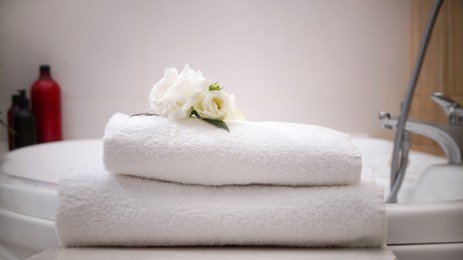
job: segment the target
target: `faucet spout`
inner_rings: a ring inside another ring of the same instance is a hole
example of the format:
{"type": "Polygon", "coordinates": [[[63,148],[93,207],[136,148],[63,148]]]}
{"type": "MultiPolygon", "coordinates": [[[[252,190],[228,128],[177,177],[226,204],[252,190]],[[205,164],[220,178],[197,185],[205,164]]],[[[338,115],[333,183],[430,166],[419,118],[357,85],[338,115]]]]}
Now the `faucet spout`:
{"type": "Polygon", "coordinates": [[[446,114],[448,116],[450,125],[463,125],[463,107],[461,107],[459,103],[452,99],[439,92],[435,92],[432,96],[432,100],[442,107],[442,108],[446,114]]]}
{"type": "MultiPolygon", "coordinates": [[[[442,149],[444,151],[449,164],[462,164],[462,155],[461,150],[459,146],[451,135],[436,125],[431,124],[417,121],[408,120],[405,126],[405,130],[414,133],[425,136],[437,142],[442,149]]],[[[380,112],[380,119],[381,127],[389,129],[395,129],[397,126],[398,120],[392,118],[391,114],[386,112],[380,112]]]]}

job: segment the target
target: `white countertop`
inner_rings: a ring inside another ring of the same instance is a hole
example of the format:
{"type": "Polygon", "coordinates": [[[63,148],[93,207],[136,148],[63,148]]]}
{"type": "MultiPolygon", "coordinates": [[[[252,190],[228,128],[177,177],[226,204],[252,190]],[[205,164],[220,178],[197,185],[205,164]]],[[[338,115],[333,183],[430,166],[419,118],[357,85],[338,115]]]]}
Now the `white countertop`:
{"type": "Polygon", "coordinates": [[[114,260],[137,259],[137,260],[152,259],[171,259],[175,258],[208,260],[209,259],[251,259],[255,260],[264,259],[279,259],[330,260],[334,259],[353,260],[397,260],[393,253],[385,246],[381,248],[361,249],[350,249],[340,248],[334,249],[302,248],[246,247],[219,247],[185,248],[82,248],[50,248],[27,259],[30,260],[78,260],[82,259],[91,260],[109,259],[114,260]]]}

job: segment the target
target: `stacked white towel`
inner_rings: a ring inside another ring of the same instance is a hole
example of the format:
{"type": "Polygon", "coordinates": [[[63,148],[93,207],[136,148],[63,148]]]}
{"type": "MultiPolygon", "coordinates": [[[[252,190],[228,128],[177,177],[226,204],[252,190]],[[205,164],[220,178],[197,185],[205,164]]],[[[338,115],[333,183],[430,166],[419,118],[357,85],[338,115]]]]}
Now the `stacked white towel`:
{"type": "Polygon", "coordinates": [[[361,160],[359,152],[350,144],[348,135],[329,129],[316,126],[273,122],[258,123],[244,122],[228,122],[230,132],[215,127],[197,119],[191,119],[175,122],[163,117],[153,116],[131,117],[117,113],[110,120],[105,129],[104,144],[104,160],[107,171],[78,169],[69,173],[61,180],[56,221],[57,230],[63,244],[67,246],[172,246],[221,245],[266,245],[320,247],[379,247],[384,243],[386,230],[385,211],[382,190],[377,187],[370,174],[361,175],[361,160]]]}
{"type": "Polygon", "coordinates": [[[121,114],[115,114],[107,124],[104,136],[104,161],[107,171],[181,183],[208,185],[263,184],[317,186],[322,185],[341,185],[358,183],[360,179],[361,163],[361,154],[350,142],[348,135],[334,130],[318,126],[277,122],[249,122],[245,121],[227,122],[230,132],[221,129],[194,118],[178,121],[174,121],[158,116],[141,116],[131,117],[121,114]]]}
{"type": "Polygon", "coordinates": [[[219,245],[266,245],[312,247],[379,247],[384,243],[386,228],[385,211],[382,194],[370,176],[365,176],[359,184],[331,187],[290,187],[257,185],[245,186],[227,186],[221,187],[177,184],[108,173],[102,170],[74,170],[66,175],[61,183],[56,223],[59,236],[66,246],[164,246],[219,245]]]}

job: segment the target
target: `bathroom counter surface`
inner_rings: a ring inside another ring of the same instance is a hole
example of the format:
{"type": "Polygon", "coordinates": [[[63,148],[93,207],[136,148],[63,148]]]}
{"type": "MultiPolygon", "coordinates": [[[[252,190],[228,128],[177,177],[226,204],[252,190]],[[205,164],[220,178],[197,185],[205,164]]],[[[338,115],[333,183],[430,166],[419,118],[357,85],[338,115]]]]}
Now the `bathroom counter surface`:
{"type": "Polygon", "coordinates": [[[381,248],[365,249],[318,249],[296,248],[261,248],[223,247],[189,248],[50,248],[27,259],[30,260],[70,260],[85,259],[89,260],[104,259],[120,260],[131,259],[137,259],[141,260],[148,259],[171,259],[175,258],[192,259],[200,259],[204,260],[211,259],[280,259],[329,260],[333,259],[358,260],[395,260],[397,259],[391,251],[385,246],[381,248]]]}

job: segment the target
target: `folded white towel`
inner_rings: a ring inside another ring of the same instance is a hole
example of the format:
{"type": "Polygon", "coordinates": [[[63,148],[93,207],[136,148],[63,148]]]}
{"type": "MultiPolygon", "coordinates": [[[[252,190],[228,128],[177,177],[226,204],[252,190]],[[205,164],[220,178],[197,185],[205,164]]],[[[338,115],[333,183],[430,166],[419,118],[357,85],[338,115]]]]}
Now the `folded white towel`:
{"type": "Polygon", "coordinates": [[[194,118],[178,121],[174,121],[158,116],[141,116],[131,117],[121,114],[115,114],[106,125],[104,137],[104,161],[106,169],[113,173],[127,174],[175,182],[206,185],[257,184],[300,185],[306,186],[325,185],[338,185],[358,183],[361,169],[361,154],[350,142],[348,135],[331,129],[310,125],[276,122],[250,122],[242,121],[228,122],[229,132],[194,118]]]}
{"type": "Polygon", "coordinates": [[[385,208],[382,193],[371,178],[354,185],[326,187],[291,187],[258,185],[246,186],[224,186],[220,187],[177,184],[123,175],[110,174],[102,170],[75,170],[70,172],[61,180],[56,220],[57,231],[63,244],[67,246],[179,246],[202,245],[264,245],[322,247],[379,247],[384,243],[386,230],[385,208]]]}

